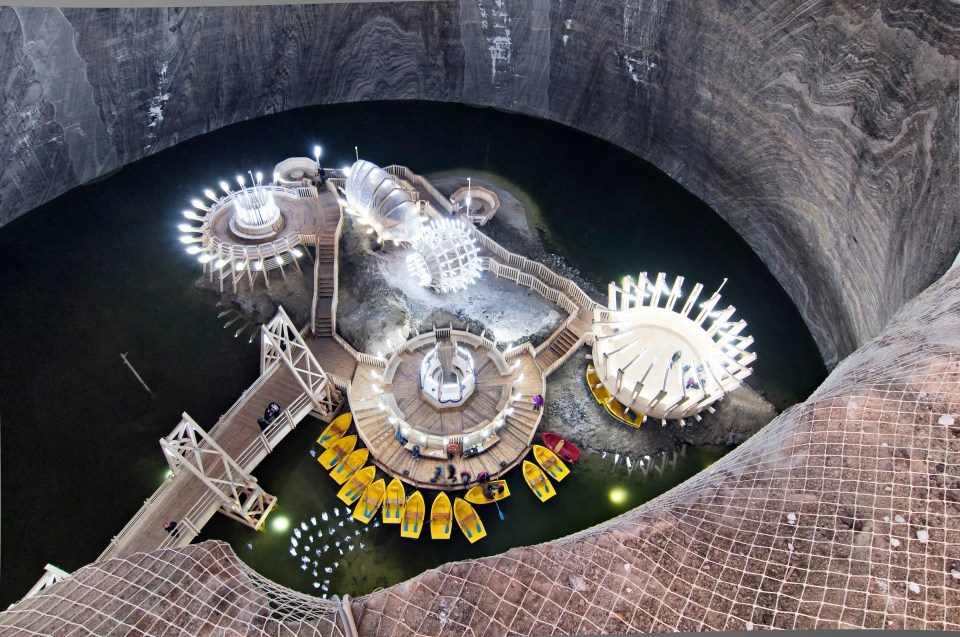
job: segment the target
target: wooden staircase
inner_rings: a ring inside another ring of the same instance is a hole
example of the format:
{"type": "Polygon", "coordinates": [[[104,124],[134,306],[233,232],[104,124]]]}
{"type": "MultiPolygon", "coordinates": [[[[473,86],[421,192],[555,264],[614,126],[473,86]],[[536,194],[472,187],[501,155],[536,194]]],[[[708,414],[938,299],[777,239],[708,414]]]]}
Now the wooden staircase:
{"type": "Polygon", "coordinates": [[[565,357],[569,352],[582,344],[583,340],[583,331],[581,331],[581,326],[574,322],[551,336],[546,347],[545,347],[536,355],[536,360],[541,369],[548,370],[556,363],[565,357]]]}
{"type": "Polygon", "coordinates": [[[333,311],[333,302],[336,296],[336,243],[337,239],[334,229],[339,219],[339,214],[336,219],[325,219],[325,228],[315,247],[316,252],[315,269],[316,301],[314,331],[316,337],[332,337],[334,328],[333,311]]]}

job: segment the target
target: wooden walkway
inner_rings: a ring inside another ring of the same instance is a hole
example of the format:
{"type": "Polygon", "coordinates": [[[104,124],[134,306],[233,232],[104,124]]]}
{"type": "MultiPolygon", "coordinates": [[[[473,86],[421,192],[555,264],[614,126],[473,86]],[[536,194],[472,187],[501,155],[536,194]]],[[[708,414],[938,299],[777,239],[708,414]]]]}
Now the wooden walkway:
{"type": "MultiPolygon", "coordinates": [[[[287,434],[313,410],[312,406],[301,385],[286,366],[279,364],[259,377],[208,433],[222,449],[249,474],[287,434]],[[266,432],[261,432],[257,421],[271,400],[292,411],[288,419],[278,418],[266,432]]],[[[118,535],[113,538],[98,560],[128,556],[137,552],[189,544],[219,509],[221,502],[205,483],[184,468],[159,487],[118,535]],[[163,523],[170,520],[178,521],[177,533],[171,536],[163,528],[163,523]]]]}

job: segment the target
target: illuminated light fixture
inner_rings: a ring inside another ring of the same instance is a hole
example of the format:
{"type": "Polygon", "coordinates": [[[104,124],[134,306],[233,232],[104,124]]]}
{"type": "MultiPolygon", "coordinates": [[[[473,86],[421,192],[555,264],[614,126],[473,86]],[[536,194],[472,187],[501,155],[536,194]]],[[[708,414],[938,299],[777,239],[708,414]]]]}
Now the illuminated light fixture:
{"type": "Polygon", "coordinates": [[[214,264],[214,266],[218,268],[221,268],[230,262],[226,259],[222,259],[222,258],[217,260],[214,264]]]}
{"type": "Polygon", "coordinates": [[[420,233],[422,226],[420,219],[420,207],[394,177],[378,166],[370,162],[358,160],[346,173],[347,177],[344,192],[347,203],[354,210],[375,230],[380,241],[411,242],[415,241],[420,233]]]}
{"type": "Polygon", "coordinates": [[[192,226],[184,223],[178,225],[178,230],[182,232],[193,232],[200,233],[204,230],[201,228],[192,226]]]}
{"type": "Polygon", "coordinates": [[[187,253],[193,255],[200,253],[202,250],[202,248],[198,246],[191,246],[187,248],[186,249],[187,253]]]}
{"type": "Polygon", "coordinates": [[[480,277],[481,269],[478,244],[465,225],[458,220],[443,219],[434,221],[423,229],[414,246],[415,252],[407,256],[407,266],[409,274],[420,286],[429,287],[440,293],[454,292],[466,289],[480,277]]]}
{"type": "Polygon", "coordinates": [[[190,210],[183,210],[183,216],[188,219],[196,221],[202,221],[206,220],[204,216],[198,215],[194,212],[190,210]]]}
{"type": "Polygon", "coordinates": [[[295,248],[291,250],[291,251],[294,256],[294,257],[299,258],[303,256],[303,252],[300,250],[296,248],[295,248]]]}
{"type": "Polygon", "coordinates": [[[283,226],[283,221],[279,207],[274,199],[272,187],[262,185],[263,174],[258,170],[255,174],[248,170],[251,180],[251,187],[246,187],[246,179],[241,175],[236,175],[236,181],[241,190],[231,192],[226,182],[220,182],[220,186],[228,195],[219,205],[232,204],[233,210],[229,222],[229,228],[236,235],[242,238],[255,240],[268,239],[276,235],[283,226]]]}
{"type": "Polygon", "coordinates": [[[628,494],[624,488],[620,487],[614,487],[609,493],[609,499],[613,504],[620,505],[626,502],[628,494]]]}
{"type": "Polygon", "coordinates": [[[290,526],[290,520],[287,516],[274,515],[271,519],[270,526],[271,530],[280,533],[287,531],[290,526]]]}
{"type": "Polygon", "coordinates": [[[205,189],[204,191],[204,195],[215,203],[219,201],[219,197],[210,189],[205,189]]]}
{"type": "Polygon", "coordinates": [[[245,267],[245,263],[243,262],[236,262],[234,266],[235,270],[240,271],[242,271],[245,267]]]}
{"type": "Polygon", "coordinates": [[[601,387],[609,394],[610,413],[637,426],[639,416],[682,422],[681,426],[740,385],[742,380],[753,371],[748,367],[757,357],[747,350],[754,338],[742,334],[746,321],[733,322],[734,306],[716,310],[724,282],[710,298],[697,304],[703,285],[698,282],[681,303],[683,277],[676,277],[670,286],[664,273],[659,273],[653,282],[644,271],[635,279],[624,277],[622,286],[611,282],[608,287],[608,304],[594,309],[592,362],[601,387]]]}
{"type": "Polygon", "coordinates": [[[210,211],[210,208],[204,204],[201,200],[197,199],[192,199],[191,203],[195,208],[206,211],[210,211]]]}
{"type": "Polygon", "coordinates": [[[198,243],[202,241],[202,237],[180,236],[180,242],[186,244],[194,243],[198,243]]]}
{"type": "Polygon", "coordinates": [[[212,255],[208,253],[205,253],[200,255],[198,259],[200,263],[205,264],[209,262],[214,259],[214,255],[212,255]]]}

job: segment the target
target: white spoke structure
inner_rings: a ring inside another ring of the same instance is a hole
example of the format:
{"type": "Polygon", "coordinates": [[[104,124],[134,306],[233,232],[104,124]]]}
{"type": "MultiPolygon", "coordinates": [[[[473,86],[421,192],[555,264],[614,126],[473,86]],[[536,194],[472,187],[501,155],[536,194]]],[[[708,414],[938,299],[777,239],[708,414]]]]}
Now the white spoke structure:
{"type": "MultiPolygon", "coordinates": [[[[308,253],[301,248],[310,242],[297,232],[289,229],[285,230],[286,216],[298,214],[290,203],[298,199],[316,199],[319,190],[306,179],[295,181],[281,178],[280,170],[283,166],[285,178],[294,172],[304,173],[302,158],[291,158],[278,165],[273,174],[273,182],[265,181],[262,172],[248,171],[250,183],[241,175],[236,176],[237,190],[232,190],[228,182],[220,181],[219,190],[205,189],[202,196],[191,201],[193,208],[182,211],[186,221],[178,226],[186,252],[196,257],[212,280],[217,277],[222,292],[225,281],[230,280],[234,291],[244,278],[252,286],[261,275],[269,287],[269,272],[279,269],[282,276],[286,276],[284,268],[289,266],[299,273],[301,269],[298,259],[308,253]],[[189,222],[200,222],[198,227],[189,222]]],[[[315,167],[309,175],[312,180],[316,173],[315,167]]],[[[310,165],[316,167],[316,163],[307,159],[310,165]]]]}
{"type": "Polygon", "coordinates": [[[160,443],[168,463],[175,476],[184,469],[188,470],[206,485],[219,499],[221,512],[230,517],[255,529],[260,529],[276,502],[276,497],[265,492],[257,483],[256,478],[246,473],[187,413],[183,413],[181,421],[167,437],[161,438],[160,443]]]}
{"type": "Polygon", "coordinates": [[[683,277],[677,277],[669,287],[664,273],[659,273],[655,281],[650,281],[644,271],[635,282],[626,276],[621,286],[610,282],[608,289],[608,306],[594,309],[593,331],[594,335],[593,359],[599,378],[612,397],[633,410],[665,421],[669,419],[699,418],[699,413],[737,387],[753,371],[748,367],[757,357],[746,349],[753,343],[753,338],[742,334],[746,321],[733,321],[734,306],[715,311],[725,280],[710,298],[700,304],[694,318],[690,316],[703,289],[702,284],[697,283],[678,311],[677,304],[682,298],[683,277]]]}
{"type": "Polygon", "coordinates": [[[460,291],[470,286],[481,276],[481,265],[477,241],[466,226],[460,220],[436,219],[425,227],[415,243],[415,252],[406,257],[409,274],[421,285],[441,293],[460,291]]]}
{"type": "Polygon", "coordinates": [[[310,399],[317,411],[325,415],[333,414],[340,402],[339,392],[323,369],[282,307],[281,305],[273,319],[262,326],[261,353],[261,372],[279,361],[283,362],[290,370],[310,399]]]}

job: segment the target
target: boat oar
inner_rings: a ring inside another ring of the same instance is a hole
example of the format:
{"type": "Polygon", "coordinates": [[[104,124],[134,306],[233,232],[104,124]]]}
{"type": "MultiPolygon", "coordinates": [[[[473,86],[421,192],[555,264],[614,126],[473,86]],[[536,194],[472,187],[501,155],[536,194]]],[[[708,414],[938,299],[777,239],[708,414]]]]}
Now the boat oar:
{"type": "Polygon", "coordinates": [[[497,509],[500,519],[504,521],[505,517],[501,510],[500,510],[498,502],[494,499],[494,503],[497,509]]]}

